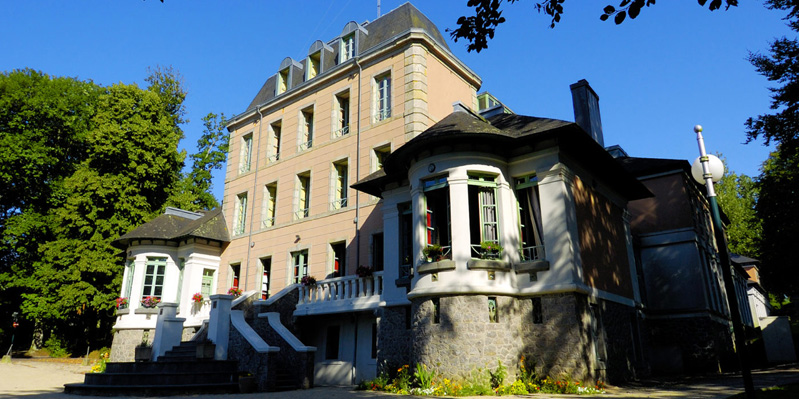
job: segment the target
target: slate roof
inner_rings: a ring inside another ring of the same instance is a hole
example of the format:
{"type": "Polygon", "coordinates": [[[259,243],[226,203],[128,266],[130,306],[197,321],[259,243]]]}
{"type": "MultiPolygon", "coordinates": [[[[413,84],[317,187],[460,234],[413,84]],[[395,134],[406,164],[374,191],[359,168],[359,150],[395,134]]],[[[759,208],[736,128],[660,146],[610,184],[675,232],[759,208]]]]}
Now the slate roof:
{"type": "MultiPolygon", "coordinates": [[[[406,2],[395,9],[371,22],[360,25],[367,30],[368,34],[360,35],[358,43],[358,55],[364,54],[375,48],[392,43],[391,39],[412,29],[424,31],[437,44],[448,51],[450,50],[443,36],[434,23],[410,3],[406,2]]],[[[275,97],[275,75],[271,75],[265,82],[247,108],[246,113],[267,102],[275,97]]],[[[339,49],[336,38],[327,43],[333,48],[333,56],[337,58],[339,49]]],[[[323,71],[319,76],[323,76],[329,72],[337,69],[337,65],[323,71]]],[[[305,83],[303,82],[288,90],[291,91],[297,87],[301,87],[305,83]]],[[[298,61],[305,68],[305,59],[298,61]]]]}
{"type": "Polygon", "coordinates": [[[690,165],[687,160],[651,158],[625,157],[616,158],[625,168],[630,173],[638,177],[677,170],[682,170],[690,174],[690,165]]]}
{"type": "Polygon", "coordinates": [[[465,108],[461,107],[408,142],[389,155],[384,162],[384,168],[367,176],[351,187],[379,197],[387,185],[405,180],[410,164],[418,158],[442,153],[466,151],[475,151],[495,154],[509,158],[557,146],[561,152],[570,154],[575,159],[586,165],[602,180],[629,199],[638,199],[652,196],[648,189],[629,173],[606,151],[574,122],[511,114],[501,114],[485,119],[465,108]]]}
{"type": "Polygon", "coordinates": [[[179,214],[167,212],[121,236],[111,244],[118,248],[126,249],[132,240],[143,239],[157,239],[175,241],[187,238],[201,238],[226,243],[230,242],[230,238],[225,220],[220,208],[216,208],[197,218],[184,217],[179,214]]]}

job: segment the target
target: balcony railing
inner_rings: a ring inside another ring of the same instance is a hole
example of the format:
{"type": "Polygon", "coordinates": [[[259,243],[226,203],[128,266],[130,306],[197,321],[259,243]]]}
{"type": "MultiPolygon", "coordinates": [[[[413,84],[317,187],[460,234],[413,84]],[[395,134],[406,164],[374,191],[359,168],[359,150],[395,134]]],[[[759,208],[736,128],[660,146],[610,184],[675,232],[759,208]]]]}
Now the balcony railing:
{"type": "Polygon", "coordinates": [[[472,258],[482,259],[497,260],[502,258],[502,250],[487,250],[483,248],[480,244],[471,244],[472,258]]]}
{"type": "Polygon", "coordinates": [[[349,126],[347,125],[333,132],[333,138],[336,138],[341,137],[348,134],[349,132],[349,126]]]}
{"type": "Polygon", "coordinates": [[[274,226],[275,220],[275,218],[273,217],[268,217],[270,218],[265,218],[262,222],[262,228],[266,228],[274,226]]]}
{"type": "Polygon", "coordinates": [[[544,245],[534,246],[522,247],[520,251],[520,257],[522,262],[530,261],[545,260],[544,245]]]}
{"type": "Polygon", "coordinates": [[[280,159],[280,155],[278,152],[277,154],[271,155],[267,157],[268,162],[271,163],[276,162],[280,159]]]}
{"type": "Polygon", "coordinates": [[[332,278],[318,281],[315,285],[300,285],[297,313],[309,314],[316,313],[331,313],[356,309],[365,309],[378,306],[383,289],[383,272],[375,272],[371,277],[348,276],[332,278]]]}
{"type": "Polygon", "coordinates": [[[338,209],[346,208],[348,203],[348,198],[344,197],[346,198],[343,198],[331,201],[331,209],[335,210],[338,209]]]}
{"type": "Polygon", "coordinates": [[[304,208],[294,212],[295,220],[306,218],[309,216],[309,208],[304,208]]]}
{"type": "Polygon", "coordinates": [[[298,151],[303,151],[311,148],[312,146],[312,140],[308,140],[307,142],[302,143],[298,145],[298,151]]]}

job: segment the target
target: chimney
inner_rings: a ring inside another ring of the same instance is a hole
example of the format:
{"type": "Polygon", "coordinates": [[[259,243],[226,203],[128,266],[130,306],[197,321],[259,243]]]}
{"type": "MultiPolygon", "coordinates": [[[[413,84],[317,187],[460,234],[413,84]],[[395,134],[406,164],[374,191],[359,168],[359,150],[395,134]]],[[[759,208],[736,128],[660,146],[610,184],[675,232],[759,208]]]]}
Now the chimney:
{"type": "Polygon", "coordinates": [[[575,122],[604,148],[604,141],[599,106],[599,97],[584,78],[576,83],[570,85],[572,96],[575,122]]]}

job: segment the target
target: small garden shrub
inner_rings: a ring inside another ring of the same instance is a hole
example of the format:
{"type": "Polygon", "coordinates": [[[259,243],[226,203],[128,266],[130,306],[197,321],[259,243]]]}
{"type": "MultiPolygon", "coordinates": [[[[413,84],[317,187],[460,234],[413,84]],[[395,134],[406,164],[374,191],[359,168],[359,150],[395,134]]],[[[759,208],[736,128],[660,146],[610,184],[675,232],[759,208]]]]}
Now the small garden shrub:
{"type": "Polygon", "coordinates": [[[549,377],[541,378],[535,374],[535,365],[524,362],[526,358],[522,357],[517,379],[508,385],[504,384],[507,377],[507,369],[500,361],[495,370],[478,368],[471,371],[468,378],[463,381],[454,381],[444,377],[435,370],[417,362],[412,375],[408,365],[400,366],[394,374],[391,367],[391,371],[394,377],[384,372],[372,380],[362,381],[357,389],[368,390],[385,391],[400,394],[409,394],[423,396],[469,396],[492,395],[523,395],[539,393],[566,394],[601,394],[605,392],[603,382],[598,382],[592,386],[585,386],[579,382],[573,382],[569,379],[563,380],[556,380],[549,377]]]}

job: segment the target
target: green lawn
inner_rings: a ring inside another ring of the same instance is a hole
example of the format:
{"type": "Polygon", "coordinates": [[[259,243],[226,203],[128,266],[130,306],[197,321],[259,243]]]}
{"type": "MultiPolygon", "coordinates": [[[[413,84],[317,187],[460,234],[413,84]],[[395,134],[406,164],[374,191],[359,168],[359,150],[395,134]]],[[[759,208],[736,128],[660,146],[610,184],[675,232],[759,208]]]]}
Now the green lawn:
{"type": "MultiPolygon", "coordinates": [[[[799,398],[799,384],[790,384],[790,385],[771,387],[772,388],[767,388],[757,391],[757,399],[794,399],[799,398]]],[[[746,399],[746,393],[743,393],[730,397],[730,399],[746,399]]]]}

